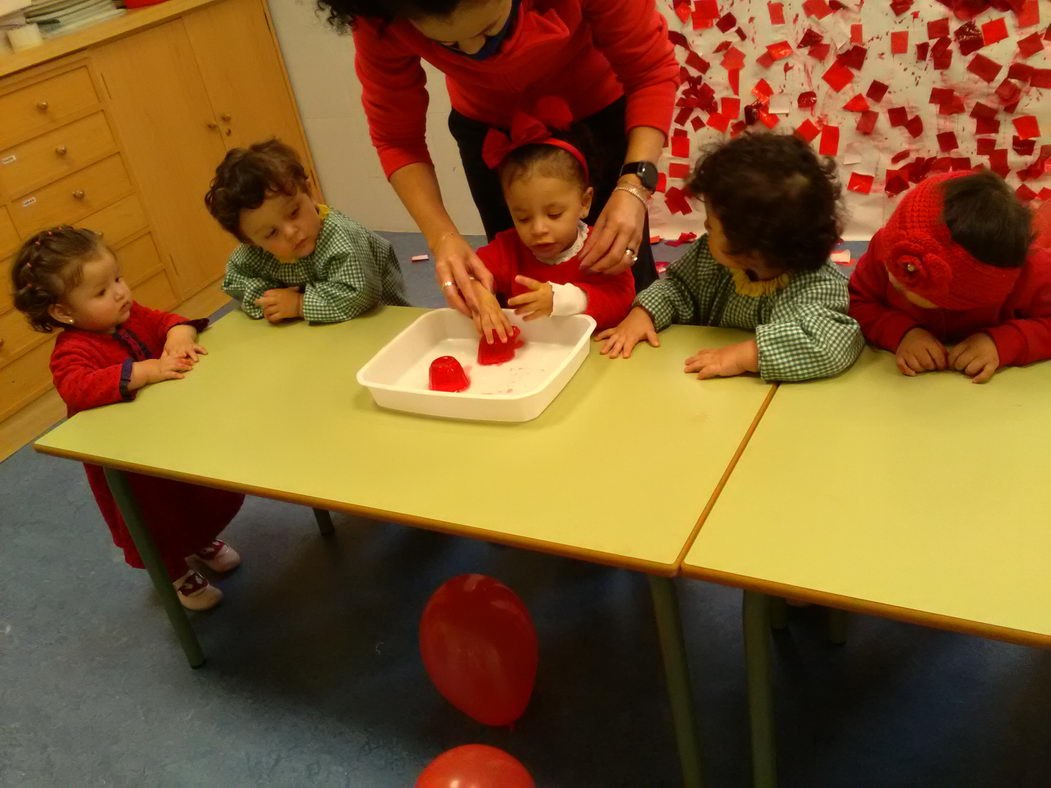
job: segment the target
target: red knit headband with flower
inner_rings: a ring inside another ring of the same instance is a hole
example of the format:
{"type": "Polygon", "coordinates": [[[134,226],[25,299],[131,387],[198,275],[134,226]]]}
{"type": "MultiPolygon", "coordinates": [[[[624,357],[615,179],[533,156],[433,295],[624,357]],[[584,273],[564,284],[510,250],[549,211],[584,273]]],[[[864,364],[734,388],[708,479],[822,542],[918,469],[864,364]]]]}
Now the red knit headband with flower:
{"type": "Polygon", "coordinates": [[[566,141],[557,139],[551,135],[550,128],[567,129],[573,120],[570,109],[564,101],[554,98],[547,98],[539,101],[532,115],[517,109],[512,118],[510,134],[496,129],[490,129],[483,143],[482,156],[485,163],[491,169],[497,169],[511,152],[527,145],[536,144],[549,145],[567,151],[582,167],[586,183],[590,181],[589,170],[585,158],[579,149],[566,141]]]}
{"type": "Polygon", "coordinates": [[[1015,286],[1021,269],[1006,269],[980,262],[953,240],[942,216],[943,210],[942,184],[949,179],[973,174],[969,172],[955,172],[930,177],[911,189],[894,212],[881,234],[888,247],[886,269],[903,287],[942,308],[964,310],[1002,302],[1015,286]]]}

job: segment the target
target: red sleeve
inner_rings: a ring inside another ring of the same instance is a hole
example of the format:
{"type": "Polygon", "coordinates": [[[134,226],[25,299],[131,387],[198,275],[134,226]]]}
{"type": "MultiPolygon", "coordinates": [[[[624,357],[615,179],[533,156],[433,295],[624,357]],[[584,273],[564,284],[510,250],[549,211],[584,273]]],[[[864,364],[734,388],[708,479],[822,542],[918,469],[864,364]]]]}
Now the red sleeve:
{"type": "Polygon", "coordinates": [[[635,295],[635,283],[633,273],[629,269],[616,275],[609,275],[589,273],[581,280],[573,283],[584,291],[589,303],[585,312],[596,320],[598,331],[616,326],[630,311],[635,295]]]}
{"type": "Polygon", "coordinates": [[[358,17],[353,34],[355,46],[355,68],[362,87],[362,101],[368,122],[373,145],[377,150],[384,173],[389,178],[396,170],[415,162],[431,163],[426,143],[426,112],[429,99],[426,89],[426,78],[419,56],[405,51],[389,27],[382,29],[379,22],[358,17]]]}
{"type": "Polygon", "coordinates": [[[512,229],[498,233],[492,242],[476,250],[476,253],[494,277],[493,291],[497,295],[506,299],[512,296],[513,279],[519,269],[514,257],[517,244],[508,243],[508,233],[512,234],[517,241],[516,231],[512,229]]]}
{"type": "Polygon", "coordinates": [[[177,314],[154,310],[133,301],[132,312],[129,320],[134,319],[137,323],[148,327],[151,333],[150,340],[159,346],[163,346],[166,340],[168,331],[173,327],[179,325],[189,325],[193,327],[199,332],[204,330],[210,321],[206,318],[196,319],[190,319],[177,314]]]}
{"type": "Polygon", "coordinates": [[[848,314],[858,322],[867,341],[881,348],[895,352],[906,332],[919,324],[913,317],[890,306],[886,301],[886,293],[890,285],[882,253],[880,231],[876,232],[858,263],[849,282],[850,304],[848,314]]]}
{"type": "Polygon", "coordinates": [[[605,55],[625,90],[626,102],[626,130],[641,126],[654,127],[667,134],[671,122],[679,76],[679,68],[667,31],[667,21],[657,10],[654,0],[582,0],[584,14],[591,24],[595,47],[605,55]]]}
{"type": "Polygon", "coordinates": [[[1001,366],[1026,364],[1051,359],[1051,251],[1034,247],[1030,252],[1022,278],[1012,298],[1011,312],[1020,316],[987,330],[997,346],[1001,366]]]}
{"type": "Polygon", "coordinates": [[[99,367],[97,357],[88,344],[77,341],[76,336],[59,336],[51,358],[50,365],[55,386],[71,414],[84,410],[135,398],[135,392],[123,390],[120,384],[122,369],[133,361],[99,367]]]}

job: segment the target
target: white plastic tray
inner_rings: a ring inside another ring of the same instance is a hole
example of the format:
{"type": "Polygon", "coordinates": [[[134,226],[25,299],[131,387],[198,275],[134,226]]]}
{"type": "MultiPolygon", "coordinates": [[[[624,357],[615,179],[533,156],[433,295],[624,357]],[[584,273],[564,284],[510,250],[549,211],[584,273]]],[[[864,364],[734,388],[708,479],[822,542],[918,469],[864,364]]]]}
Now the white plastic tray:
{"type": "Polygon", "coordinates": [[[517,350],[515,359],[500,365],[482,366],[477,363],[478,335],[471,321],[457,311],[448,308],[431,311],[422,316],[396,336],[359,370],[356,381],[370,390],[376,403],[382,407],[434,416],[459,419],[518,422],[534,419],[550,404],[577,370],[587,355],[590,336],[597,324],[589,315],[579,315],[526,322],[519,320],[509,309],[505,311],[512,323],[520,327],[525,345],[517,350]],[[462,364],[472,384],[466,391],[455,393],[431,391],[429,387],[429,367],[434,358],[451,355],[462,364]]]}

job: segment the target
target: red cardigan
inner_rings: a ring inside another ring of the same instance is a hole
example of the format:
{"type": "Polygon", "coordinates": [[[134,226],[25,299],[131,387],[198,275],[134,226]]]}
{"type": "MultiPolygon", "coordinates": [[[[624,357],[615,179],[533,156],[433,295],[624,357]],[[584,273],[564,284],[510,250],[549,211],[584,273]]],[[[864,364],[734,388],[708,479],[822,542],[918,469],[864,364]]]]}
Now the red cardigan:
{"type": "Polygon", "coordinates": [[[953,344],[976,332],[984,331],[992,337],[997,347],[1001,365],[1023,365],[1051,358],[1051,250],[1032,247],[1015,287],[1003,303],[970,310],[927,309],[914,305],[890,283],[885,265],[885,251],[880,232],[877,232],[858,264],[850,281],[850,315],[860,324],[866,339],[872,344],[894,352],[910,328],[923,327],[945,344],[953,344]]]}
{"type": "Polygon", "coordinates": [[[514,281],[518,274],[543,282],[574,285],[586,292],[588,303],[585,313],[596,319],[597,331],[615,326],[628,314],[635,296],[634,278],[630,269],[613,276],[583,271],[579,267],[579,254],[559,264],[550,265],[540,262],[522,242],[514,228],[497,234],[491,243],[477,250],[477,254],[494,276],[494,292],[505,300],[529,291],[514,281]]]}
{"type": "Polygon", "coordinates": [[[386,25],[375,19],[357,18],[354,31],[356,70],[363,88],[362,98],[372,138],[387,176],[413,162],[431,163],[425,140],[426,112],[429,101],[421,58],[445,74],[452,107],[466,116],[498,128],[509,128],[513,110],[531,106],[538,98],[555,95],[564,98],[577,121],[606,107],[627,94],[626,129],[647,125],[666,132],[670,124],[680,71],[667,35],[667,24],[652,0],[521,0],[514,26],[498,54],[478,62],[422,36],[410,22],[401,18],[386,25]]]}
{"type": "MultiPolygon", "coordinates": [[[[202,331],[207,325],[208,319],[192,320],[173,314],[157,311],[134,303],[129,318],[111,335],[72,328],[63,330],[57,339],[51,358],[51,368],[56,388],[66,404],[70,416],[82,410],[133,399],[136,393],[121,385],[122,371],[134,362],[160,357],[169,331],[174,325],[189,324],[202,331]]],[[[243,495],[128,472],[129,480],[144,519],[150,528],[172,580],[186,572],[184,557],[208,545],[236,515],[243,501],[243,495]]],[[[116,545],[121,548],[129,565],[142,569],[143,563],[106,481],[101,466],[85,464],[90,486],[116,545]]]]}

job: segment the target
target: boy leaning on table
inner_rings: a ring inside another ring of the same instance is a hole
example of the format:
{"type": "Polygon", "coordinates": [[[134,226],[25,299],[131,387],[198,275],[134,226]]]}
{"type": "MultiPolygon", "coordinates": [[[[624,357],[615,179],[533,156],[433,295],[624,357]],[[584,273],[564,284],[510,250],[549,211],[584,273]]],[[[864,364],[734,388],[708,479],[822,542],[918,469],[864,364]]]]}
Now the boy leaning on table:
{"type": "Polygon", "coordinates": [[[874,235],[850,282],[850,315],[858,321],[868,342],[895,353],[899,370],[910,377],[928,371],[951,369],[967,375],[974,383],[986,383],[1003,366],[1023,365],[1051,358],[1051,250],[1034,245],[1031,214],[999,176],[987,170],[934,175],[909,190],[885,226],[874,235]]]}
{"type": "Polygon", "coordinates": [[[312,200],[306,172],[294,151],[276,139],[227,152],[204,199],[209,211],[222,227],[241,241],[228,260],[222,290],[240,302],[245,313],[254,319],[265,318],[271,323],[300,318],[323,324],[349,320],[381,304],[407,305],[402,273],[391,244],[337,211],[312,200]]]}

